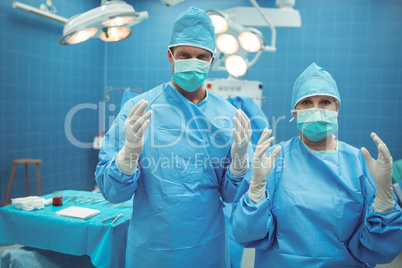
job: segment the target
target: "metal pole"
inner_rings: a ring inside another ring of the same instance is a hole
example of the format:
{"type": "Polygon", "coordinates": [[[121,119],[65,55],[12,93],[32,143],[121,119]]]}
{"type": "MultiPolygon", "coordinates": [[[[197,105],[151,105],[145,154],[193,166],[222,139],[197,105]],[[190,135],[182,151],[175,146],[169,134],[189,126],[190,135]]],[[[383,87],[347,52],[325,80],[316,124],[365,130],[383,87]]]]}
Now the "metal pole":
{"type": "Polygon", "coordinates": [[[13,2],[12,4],[13,8],[15,8],[23,10],[31,13],[37,15],[53,20],[60,23],[65,24],[68,20],[68,19],[51,13],[49,12],[44,11],[37,8],[32,7],[28,5],[23,4],[19,2],[13,2]]]}

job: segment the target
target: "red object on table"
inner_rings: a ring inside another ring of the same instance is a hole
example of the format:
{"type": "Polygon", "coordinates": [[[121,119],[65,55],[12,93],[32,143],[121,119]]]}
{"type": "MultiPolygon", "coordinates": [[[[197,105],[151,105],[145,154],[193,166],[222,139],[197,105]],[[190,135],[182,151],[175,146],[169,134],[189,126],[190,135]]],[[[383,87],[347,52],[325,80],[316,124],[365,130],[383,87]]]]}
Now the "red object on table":
{"type": "Polygon", "coordinates": [[[61,196],[59,197],[53,197],[53,206],[62,206],[63,202],[63,200],[61,196]]]}

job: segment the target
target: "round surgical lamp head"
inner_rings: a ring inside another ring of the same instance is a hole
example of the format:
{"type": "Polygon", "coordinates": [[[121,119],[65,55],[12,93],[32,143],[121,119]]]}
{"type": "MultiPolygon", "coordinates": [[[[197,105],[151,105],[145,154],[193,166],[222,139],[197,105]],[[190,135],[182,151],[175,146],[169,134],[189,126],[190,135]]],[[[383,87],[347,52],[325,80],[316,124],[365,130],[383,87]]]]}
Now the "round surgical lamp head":
{"type": "Polygon", "coordinates": [[[227,58],[225,62],[225,66],[229,74],[234,77],[240,77],[246,74],[248,68],[247,65],[246,60],[241,57],[236,55],[232,55],[227,58]]]}
{"type": "Polygon", "coordinates": [[[217,48],[222,52],[226,54],[233,54],[237,52],[239,47],[238,41],[237,41],[235,37],[229,34],[222,34],[217,37],[216,42],[217,48]]]}
{"type": "Polygon", "coordinates": [[[265,41],[261,34],[255,31],[245,31],[240,34],[238,38],[241,46],[242,46],[242,48],[249,52],[257,52],[264,48],[265,46],[265,41]]]}
{"type": "Polygon", "coordinates": [[[215,34],[218,34],[223,33],[227,31],[229,26],[228,27],[227,15],[221,11],[217,10],[207,10],[206,12],[209,16],[215,28],[215,34]]]}
{"type": "Polygon", "coordinates": [[[116,42],[121,41],[127,38],[131,35],[131,31],[129,28],[123,27],[114,27],[110,28],[105,28],[103,32],[100,34],[99,38],[104,41],[109,42],[116,42]]]}
{"type": "Polygon", "coordinates": [[[217,15],[210,15],[210,17],[215,28],[215,34],[218,34],[226,32],[228,29],[228,24],[226,20],[221,16],[217,15]]]}
{"type": "Polygon", "coordinates": [[[96,27],[92,27],[84,30],[82,30],[71,35],[71,37],[68,37],[67,41],[67,44],[77,44],[85,41],[92,37],[97,33],[98,29],[96,27]]]}
{"type": "Polygon", "coordinates": [[[113,18],[109,20],[102,22],[102,25],[108,27],[112,27],[125,25],[130,23],[134,21],[135,19],[135,17],[131,16],[132,17],[128,16],[129,17],[119,17],[113,18]]]}

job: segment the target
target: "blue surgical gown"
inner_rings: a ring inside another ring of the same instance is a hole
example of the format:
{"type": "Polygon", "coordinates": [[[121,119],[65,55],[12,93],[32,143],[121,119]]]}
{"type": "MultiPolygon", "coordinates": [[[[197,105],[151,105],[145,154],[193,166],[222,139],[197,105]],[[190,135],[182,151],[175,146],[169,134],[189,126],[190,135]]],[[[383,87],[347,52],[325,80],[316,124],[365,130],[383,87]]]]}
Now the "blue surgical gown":
{"type": "Polygon", "coordinates": [[[221,97],[209,92],[207,99],[198,105],[192,103],[166,83],[128,101],[123,107],[104,138],[96,171],[96,180],[101,192],[107,200],[117,203],[129,200],[134,194],[133,209],[128,234],[125,267],[229,267],[229,258],[224,218],[221,200],[229,203],[233,201],[242,177],[234,177],[227,166],[231,163],[230,150],[233,140],[231,131],[234,126],[232,119],[235,115],[236,109],[221,97]],[[153,110],[149,126],[144,136],[144,146],[136,172],[130,176],[121,173],[115,163],[117,154],[124,144],[124,122],[131,108],[142,99],[148,100],[148,108],[153,110]]]}
{"type": "MultiPolygon", "coordinates": [[[[402,210],[397,204],[391,213],[383,215],[375,211],[372,206],[375,193],[374,183],[363,156],[359,150],[342,142],[338,142],[338,151],[330,151],[326,153],[314,153],[297,137],[280,144],[282,148],[276,160],[275,166],[267,177],[266,199],[257,204],[249,203],[248,196],[249,178],[245,178],[241,184],[232,215],[233,233],[236,240],[243,246],[256,248],[255,267],[364,267],[368,264],[386,263],[392,261],[402,249],[402,210]]],[[[270,148],[268,155],[274,148],[270,148]]]]}

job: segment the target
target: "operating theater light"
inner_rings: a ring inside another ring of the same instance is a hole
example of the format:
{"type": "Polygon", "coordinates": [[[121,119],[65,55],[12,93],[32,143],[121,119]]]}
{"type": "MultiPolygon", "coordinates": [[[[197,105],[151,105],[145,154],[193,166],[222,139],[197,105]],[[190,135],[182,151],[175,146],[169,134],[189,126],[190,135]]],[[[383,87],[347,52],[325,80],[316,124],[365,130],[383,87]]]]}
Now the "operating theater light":
{"type": "Polygon", "coordinates": [[[102,40],[106,42],[114,42],[121,41],[127,38],[131,35],[131,31],[129,28],[123,27],[115,27],[108,29],[108,30],[101,33],[99,37],[102,40]]]}
{"type": "Polygon", "coordinates": [[[75,44],[80,43],[87,40],[92,37],[97,33],[98,29],[96,27],[92,27],[78,32],[74,34],[69,38],[68,43],[71,44],[75,44]]]}
{"type": "Polygon", "coordinates": [[[108,42],[116,42],[124,40],[132,35],[130,27],[138,24],[149,17],[147,11],[140,12],[136,12],[132,6],[121,0],[102,0],[101,6],[95,8],[84,13],[75,15],[69,19],[53,14],[57,11],[50,0],[46,0],[46,4],[41,4],[40,9],[15,1],[12,4],[13,7],[64,24],[63,35],[58,42],[62,45],[77,44],[85,41],[89,39],[98,37],[102,40],[108,42]]]}
{"type": "Polygon", "coordinates": [[[237,55],[230,55],[225,61],[225,66],[229,74],[230,74],[235,77],[240,77],[242,76],[246,73],[248,69],[247,64],[244,58],[237,55]]]}
{"type": "Polygon", "coordinates": [[[217,34],[225,32],[228,30],[228,24],[226,20],[220,15],[210,15],[210,17],[215,28],[215,33],[217,34]]]}
{"type": "Polygon", "coordinates": [[[224,12],[217,10],[209,10],[205,12],[210,16],[215,28],[216,44],[216,55],[217,57],[215,65],[211,68],[214,70],[226,70],[232,77],[239,78],[245,75],[250,67],[256,62],[262,52],[266,51],[273,52],[276,50],[275,45],[275,35],[274,33],[273,46],[267,46],[264,38],[260,32],[257,29],[249,27],[245,27],[231,20],[229,16],[224,12]],[[250,53],[255,53],[254,58],[249,61],[248,57],[250,53]],[[224,67],[220,65],[224,62],[224,67]]]}
{"type": "Polygon", "coordinates": [[[257,33],[247,32],[242,32],[239,36],[238,38],[241,46],[247,51],[250,52],[258,52],[263,47],[265,42],[262,36],[258,35],[257,33]]]}
{"type": "Polygon", "coordinates": [[[215,54],[216,56],[215,63],[212,67],[212,70],[219,71],[227,71],[231,77],[240,79],[244,79],[249,70],[257,61],[263,52],[276,52],[276,27],[301,27],[301,19],[300,12],[294,9],[295,0],[276,0],[275,2],[278,8],[261,8],[256,0],[248,0],[253,7],[246,7],[239,6],[227,9],[223,11],[217,10],[207,10],[206,12],[210,17],[215,28],[216,46],[215,54]],[[270,30],[270,41],[264,38],[261,32],[254,27],[268,27],[270,30]]]}
{"type": "Polygon", "coordinates": [[[123,25],[128,24],[135,20],[135,17],[117,17],[104,22],[101,24],[104,26],[110,27],[119,26],[123,25]]]}
{"type": "Polygon", "coordinates": [[[216,45],[220,51],[221,51],[226,54],[232,54],[237,52],[239,47],[239,44],[236,38],[232,35],[226,34],[221,34],[223,35],[219,35],[216,40],[216,45]]]}
{"type": "Polygon", "coordinates": [[[108,1],[99,7],[95,8],[84,13],[74,16],[68,20],[64,27],[63,35],[58,42],[62,45],[77,44],[85,41],[89,39],[98,37],[102,40],[108,42],[118,42],[126,39],[131,35],[131,31],[130,27],[139,23],[148,18],[148,14],[146,11],[142,12],[136,12],[132,6],[127,4],[126,1],[114,0],[112,1],[108,1]]]}

